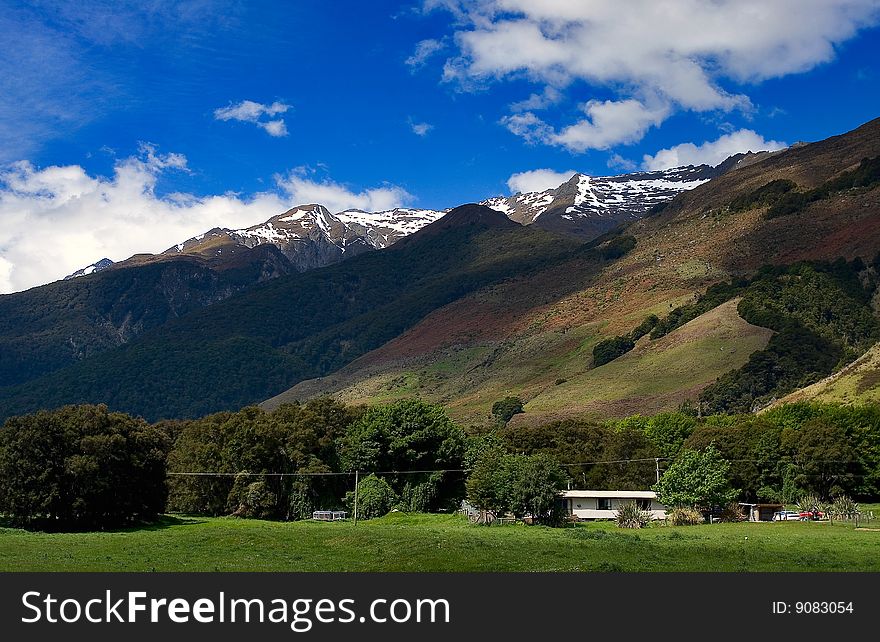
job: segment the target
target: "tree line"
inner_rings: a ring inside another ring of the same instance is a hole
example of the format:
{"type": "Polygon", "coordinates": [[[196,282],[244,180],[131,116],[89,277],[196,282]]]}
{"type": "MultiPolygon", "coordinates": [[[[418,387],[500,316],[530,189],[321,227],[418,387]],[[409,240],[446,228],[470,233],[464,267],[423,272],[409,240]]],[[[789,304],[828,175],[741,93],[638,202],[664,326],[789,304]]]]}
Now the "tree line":
{"type": "Polygon", "coordinates": [[[565,488],[623,490],[664,489],[691,498],[693,489],[676,487],[672,471],[699,470],[708,460],[717,482],[713,497],[794,503],[806,493],[827,500],[842,496],[873,500],[880,496],[880,405],[847,406],[806,402],[786,405],[761,414],[696,416],[688,412],[669,412],[610,421],[565,420],[534,427],[498,425],[491,429],[459,426],[440,406],[412,399],[373,407],[351,406],[326,398],[266,411],[255,406],[193,420],[148,422],[101,406],[71,406],[8,419],[0,431],[0,514],[17,524],[42,528],[108,528],[148,521],[165,511],[217,516],[223,515],[288,520],[309,518],[314,510],[352,509],[355,470],[360,472],[359,515],[365,518],[382,515],[393,509],[416,512],[453,511],[466,499],[479,509],[530,517],[542,523],[559,521],[558,491],[565,488]]]}

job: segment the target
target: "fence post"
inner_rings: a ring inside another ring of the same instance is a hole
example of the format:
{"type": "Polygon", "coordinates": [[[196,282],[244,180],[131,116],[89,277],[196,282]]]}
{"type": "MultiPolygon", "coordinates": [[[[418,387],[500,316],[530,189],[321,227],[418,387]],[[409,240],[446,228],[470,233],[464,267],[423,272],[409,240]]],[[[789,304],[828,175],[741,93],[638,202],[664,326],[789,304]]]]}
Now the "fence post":
{"type": "Polygon", "coordinates": [[[358,513],[357,514],[358,504],[358,496],[359,474],[359,470],[355,470],[355,486],[354,497],[353,520],[353,524],[356,525],[358,513]]]}

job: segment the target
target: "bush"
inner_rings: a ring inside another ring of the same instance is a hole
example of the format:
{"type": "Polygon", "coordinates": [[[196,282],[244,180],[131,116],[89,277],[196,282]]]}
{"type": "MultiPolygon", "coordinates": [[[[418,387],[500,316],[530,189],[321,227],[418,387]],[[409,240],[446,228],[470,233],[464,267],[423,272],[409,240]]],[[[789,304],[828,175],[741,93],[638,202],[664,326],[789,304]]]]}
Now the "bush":
{"type": "MultiPolygon", "coordinates": [[[[399,502],[399,497],[384,478],[378,477],[373,473],[359,481],[358,488],[357,518],[362,519],[369,519],[386,515],[399,502]]],[[[351,513],[354,514],[354,492],[348,492],[345,499],[351,513]]]]}
{"type": "Polygon", "coordinates": [[[651,512],[641,509],[635,500],[620,505],[615,516],[615,520],[618,527],[625,528],[637,529],[646,527],[651,522],[651,512]]]}
{"type": "Polygon", "coordinates": [[[732,212],[746,211],[758,207],[763,206],[772,205],[797,188],[795,183],[786,179],[776,179],[746,194],[735,198],[729,205],[732,212]]]}
{"type": "Polygon", "coordinates": [[[691,507],[674,507],[667,512],[667,517],[673,526],[679,526],[698,525],[704,523],[704,517],[700,511],[691,507]]]}
{"type": "Polygon", "coordinates": [[[796,506],[799,512],[804,513],[812,513],[815,515],[821,512],[825,512],[825,504],[818,495],[810,494],[804,494],[798,501],[796,506]]]}
{"type": "Polygon", "coordinates": [[[599,247],[598,250],[599,255],[605,260],[610,261],[620,258],[630,252],[636,246],[636,237],[629,235],[616,237],[599,247]]]}
{"type": "Polygon", "coordinates": [[[468,501],[475,507],[499,515],[510,512],[519,518],[531,516],[534,524],[559,525],[562,521],[561,508],[558,501],[558,494],[565,484],[565,474],[552,457],[541,454],[527,456],[504,454],[498,449],[485,451],[475,465],[467,482],[468,501]]]}
{"type": "Polygon", "coordinates": [[[495,402],[492,407],[492,415],[500,422],[507,424],[514,415],[523,413],[523,402],[519,397],[513,396],[509,396],[501,400],[495,402]]]}
{"type": "Polygon", "coordinates": [[[229,496],[227,506],[232,516],[246,518],[266,519],[275,517],[277,500],[276,496],[269,488],[265,481],[253,481],[254,478],[246,473],[238,474],[229,496]]]}
{"type": "Polygon", "coordinates": [[[710,508],[714,506],[725,505],[733,501],[737,493],[730,486],[728,476],[730,464],[711,443],[708,448],[701,451],[685,449],[664,473],[654,488],[660,502],[668,506],[679,507],[684,506],[691,507],[710,508]]]}
{"type": "Polygon", "coordinates": [[[736,502],[729,502],[722,510],[720,516],[721,521],[726,522],[737,522],[744,521],[747,519],[743,512],[742,507],[736,502]]]}
{"type": "Polygon", "coordinates": [[[829,513],[832,518],[843,519],[854,519],[860,515],[860,507],[856,502],[846,495],[843,495],[836,498],[831,505],[829,509],[829,513]]]}
{"type": "Polygon", "coordinates": [[[593,348],[593,366],[598,367],[612,361],[633,349],[635,345],[634,341],[627,336],[618,336],[601,341],[593,348]]]}
{"type": "Polygon", "coordinates": [[[656,314],[652,314],[647,317],[631,332],[629,336],[631,340],[636,341],[651,332],[655,328],[660,321],[656,314]]]}
{"type": "MultiPolygon", "coordinates": [[[[338,445],[341,468],[346,471],[424,471],[461,469],[467,445],[465,431],[448,417],[443,407],[418,400],[403,400],[389,404],[371,407],[361,418],[350,425],[338,445]]],[[[407,502],[430,511],[457,506],[464,495],[464,475],[456,473],[447,473],[441,476],[425,473],[420,475],[389,475],[384,478],[397,496],[406,495],[407,502]],[[416,484],[429,484],[430,488],[415,489],[416,484]],[[412,487],[407,491],[407,483],[412,487]]]]}

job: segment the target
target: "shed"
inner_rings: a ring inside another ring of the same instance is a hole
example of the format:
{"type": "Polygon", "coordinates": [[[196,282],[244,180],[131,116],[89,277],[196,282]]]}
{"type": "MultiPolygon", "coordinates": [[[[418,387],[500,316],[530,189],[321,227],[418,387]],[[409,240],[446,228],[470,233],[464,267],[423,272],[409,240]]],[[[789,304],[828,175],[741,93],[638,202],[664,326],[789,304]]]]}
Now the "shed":
{"type": "Polygon", "coordinates": [[[740,503],[739,505],[750,522],[767,521],[772,521],[774,513],[783,510],[784,505],[777,503],[740,503]]]}

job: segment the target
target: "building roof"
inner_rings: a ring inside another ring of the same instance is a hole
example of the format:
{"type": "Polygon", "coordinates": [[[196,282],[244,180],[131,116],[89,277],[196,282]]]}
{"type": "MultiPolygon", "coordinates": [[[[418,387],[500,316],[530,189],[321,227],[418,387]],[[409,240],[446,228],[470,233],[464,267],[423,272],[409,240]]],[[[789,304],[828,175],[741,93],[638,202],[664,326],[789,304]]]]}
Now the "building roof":
{"type": "Polygon", "coordinates": [[[656,499],[656,493],[648,490],[639,491],[601,490],[568,490],[561,493],[562,497],[569,498],[608,498],[631,499],[656,499]]]}

